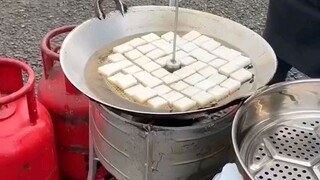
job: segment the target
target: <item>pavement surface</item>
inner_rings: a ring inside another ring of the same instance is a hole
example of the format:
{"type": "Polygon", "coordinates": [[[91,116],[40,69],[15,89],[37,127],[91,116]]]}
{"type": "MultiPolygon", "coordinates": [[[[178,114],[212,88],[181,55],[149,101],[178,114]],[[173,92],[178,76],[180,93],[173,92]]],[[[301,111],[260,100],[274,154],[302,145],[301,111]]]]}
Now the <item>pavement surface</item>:
{"type": "MultiPolygon", "coordinates": [[[[93,0],[0,0],[0,56],[14,58],[28,62],[37,73],[37,80],[42,76],[42,65],[40,53],[40,43],[45,34],[51,30],[66,25],[77,25],[90,18],[94,17],[93,0]]],[[[244,25],[258,33],[262,34],[264,27],[268,5],[268,0],[181,0],[181,7],[191,8],[208,12],[224,17],[229,18],[244,25]]],[[[138,5],[167,5],[169,1],[159,0],[123,0],[128,6],[138,5]]],[[[288,80],[306,78],[306,76],[294,69],[288,75],[288,80]]],[[[109,11],[113,10],[115,6],[111,0],[107,0],[106,9],[109,11]]]]}

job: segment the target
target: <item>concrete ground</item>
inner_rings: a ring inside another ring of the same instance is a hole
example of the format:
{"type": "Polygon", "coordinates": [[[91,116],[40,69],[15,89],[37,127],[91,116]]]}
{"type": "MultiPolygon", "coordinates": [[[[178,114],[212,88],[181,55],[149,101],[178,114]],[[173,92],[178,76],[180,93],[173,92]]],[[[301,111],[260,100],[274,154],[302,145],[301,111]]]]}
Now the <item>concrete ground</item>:
{"type": "MultiPolygon", "coordinates": [[[[42,69],[39,44],[47,32],[55,28],[71,24],[76,25],[94,16],[93,4],[94,0],[0,0],[0,57],[9,57],[27,61],[37,73],[38,80],[41,75],[42,69]]],[[[185,7],[210,12],[231,19],[244,25],[260,34],[263,32],[265,22],[268,4],[268,0],[182,0],[181,6],[185,7]]],[[[169,1],[159,0],[124,0],[129,6],[138,5],[167,5],[169,1]]],[[[289,74],[289,79],[298,79],[307,78],[303,74],[293,69],[289,74]]],[[[114,3],[108,0],[107,10],[113,10],[114,3]]]]}

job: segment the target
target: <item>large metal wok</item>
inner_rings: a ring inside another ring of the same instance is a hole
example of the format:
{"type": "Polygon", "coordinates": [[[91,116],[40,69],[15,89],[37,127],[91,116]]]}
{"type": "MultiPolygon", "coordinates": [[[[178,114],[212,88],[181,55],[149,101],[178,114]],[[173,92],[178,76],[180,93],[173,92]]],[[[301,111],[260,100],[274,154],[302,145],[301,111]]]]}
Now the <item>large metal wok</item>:
{"type": "Polygon", "coordinates": [[[120,12],[116,11],[109,13],[105,19],[101,20],[94,18],[88,20],[76,27],[72,32],[68,34],[61,47],[60,56],[62,68],[65,74],[72,84],[82,92],[93,100],[98,102],[108,107],[134,114],[145,115],[157,115],[157,117],[162,117],[176,115],[197,114],[205,112],[212,112],[220,110],[231,105],[239,104],[245,98],[246,98],[268,83],[273,76],[277,67],[277,61],[274,52],[267,42],[258,34],[242,25],[228,19],[208,13],[188,9],[180,8],[179,13],[179,20],[178,31],[186,32],[191,30],[195,30],[224,42],[243,52],[252,59],[254,73],[255,75],[253,85],[248,89],[239,91],[223,101],[219,102],[216,106],[199,110],[183,112],[178,112],[160,111],[130,102],[115,93],[109,89],[104,92],[108,95],[108,99],[101,99],[89,89],[86,83],[84,74],[87,63],[92,56],[98,51],[119,40],[125,37],[143,33],[166,31],[172,31],[174,22],[174,8],[166,6],[138,6],[134,7],[130,7],[124,17],[120,12]]]}

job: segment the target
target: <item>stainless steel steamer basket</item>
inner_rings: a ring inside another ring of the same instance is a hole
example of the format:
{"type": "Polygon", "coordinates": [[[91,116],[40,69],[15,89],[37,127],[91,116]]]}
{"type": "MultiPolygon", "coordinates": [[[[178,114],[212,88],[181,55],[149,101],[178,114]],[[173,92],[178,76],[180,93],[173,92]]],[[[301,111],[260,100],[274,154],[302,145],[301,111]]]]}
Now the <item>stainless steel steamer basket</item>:
{"type": "Polygon", "coordinates": [[[95,18],[90,19],[81,24],[68,34],[63,43],[60,52],[60,60],[63,70],[67,77],[75,87],[92,99],[108,107],[124,111],[141,115],[174,116],[190,114],[188,115],[204,112],[210,110],[214,111],[218,108],[236,100],[246,97],[268,83],[274,75],[277,65],[277,61],[274,52],[270,46],[260,35],[240,24],[225,18],[208,13],[189,9],[180,8],[178,31],[185,32],[195,30],[224,42],[241,51],[252,59],[255,77],[253,85],[246,89],[238,92],[221,102],[216,106],[210,108],[193,111],[183,112],[158,111],[149,107],[138,105],[119,96],[111,90],[106,90],[107,99],[101,99],[88,88],[84,76],[86,64],[89,60],[96,52],[121,39],[130,36],[143,33],[172,31],[174,22],[174,7],[162,6],[138,6],[129,8],[127,13],[123,16],[117,11],[109,13],[107,18],[102,20],[95,18]]]}
{"type": "Polygon", "coordinates": [[[272,180],[288,179],[292,180],[313,179],[320,179],[320,83],[320,79],[310,79],[276,84],[261,92],[249,98],[237,112],[232,127],[232,139],[238,162],[239,167],[245,179],[272,180]]]}

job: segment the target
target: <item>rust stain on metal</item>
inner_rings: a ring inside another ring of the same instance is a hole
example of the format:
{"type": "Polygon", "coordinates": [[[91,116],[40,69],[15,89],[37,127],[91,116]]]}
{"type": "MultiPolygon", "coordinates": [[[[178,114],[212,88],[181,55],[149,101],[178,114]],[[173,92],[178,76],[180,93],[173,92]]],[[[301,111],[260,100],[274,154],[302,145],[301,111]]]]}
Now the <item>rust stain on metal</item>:
{"type": "Polygon", "coordinates": [[[60,146],[59,149],[64,151],[75,152],[73,153],[88,154],[89,152],[89,148],[85,147],[77,146],[60,146]]]}
{"type": "Polygon", "coordinates": [[[89,117],[87,116],[75,118],[73,112],[69,112],[71,113],[68,113],[64,116],[54,115],[56,118],[53,119],[59,119],[63,122],[67,124],[75,125],[88,124],[89,124],[89,117]]]}
{"type": "Polygon", "coordinates": [[[29,163],[25,163],[23,166],[23,169],[27,171],[28,171],[32,168],[31,167],[29,163]]]}

